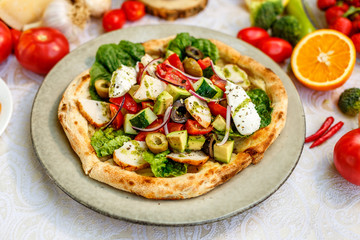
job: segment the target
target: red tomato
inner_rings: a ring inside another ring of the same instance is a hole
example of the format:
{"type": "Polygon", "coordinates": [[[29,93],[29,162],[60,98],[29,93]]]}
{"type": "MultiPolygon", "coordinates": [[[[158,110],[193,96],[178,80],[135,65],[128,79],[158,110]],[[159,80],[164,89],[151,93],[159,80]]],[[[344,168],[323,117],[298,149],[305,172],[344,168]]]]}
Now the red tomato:
{"type": "Polygon", "coordinates": [[[342,136],[336,144],[334,148],[334,162],[335,166],[338,171],[345,179],[354,184],[360,185],[360,128],[351,131],[342,136]]]}
{"type": "Polygon", "coordinates": [[[105,13],[102,20],[102,24],[105,31],[107,32],[119,29],[121,29],[124,24],[125,24],[126,20],[125,14],[123,10],[121,9],[113,9],[115,10],[111,10],[105,13]]]}
{"type": "Polygon", "coordinates": [[[264,39],[268,38],[270,37],[267,31],[262,28],[258,27],[249,27],[243,29],[238,32],[237,37],[238,38],[252,45],[257,47],[258,43],[264,39]]]}
{"type": "Polygon", "coordinates": [[[197,61],[200,66],[202,69],[203,70],[210,66],[211,66],[211,61],[210,57],[207,57],[203,59],[200,59],[197,61]]]}
{"type": "MultiPolygon", "coordinates": [[[[120,112],[122,111],[120,111],[117,116],[112,123],[113,128],[116,130],[120,129],[124,122],[124,118],[122,113],[120,112]]],[[[110,104],[111,117],[114,117],[117,112],[118,112],[119,106],[118,106],[114,104],[110,104]]]]}
{"type": "Polygon", "coordinates": [[[151,110],[153,110],[154,104],[154,102],[148,101],[143,101],[145,102],[141,102],[142,109],[144,109],[150,107],[151,110]]]}
{"type": "Polygon", "coordinates": [[[139,70],[137,76],[137,84],[140,84],[141,82],[141,78],[143,74],[143,71],[145,67],[141,62],[138,62],[138,66],[139,70]]]}
{"type": "Polygon", "coordinates": [[[68,41],[64,35],[56,29],[45,27],[41,27],[39,28],[34,28],[24,31],[21,35],[17,46],[15,50],[16,57],[19,62],[23,67],[36,73],[44,75],[48,73],[54,65],[69,53],[69,45],[68,41]]]}
{"type": "Polygon", "coordinates": [[[169,122],[167,125],[169,133],[171,132],[184,130],[185,128],[184,124],[172,122],[169,122]]]}
{"type": "Polygon", "coordinates": [[[6,24],[1,21],[0,22],[0,63],[4,61],[11,53],[12,49],[12,38],[10,29],[8,28],[6,24]]]}
{"type": "Polygon", "coordinates": [[[221,115],[225,120],[226,118],[227,108],[226,108],[223,106],[217,103],[213,102],[209,102],[208,105],[208,106],[210,109],[212,115],[214,116],[221,115]]]}
{"type": "Polygon", "coordinates": [[[269,56],[270,57],[276,62],[280,63],[291,56],[292,52],[292,47],[290,43],[280,38],[275,37],[271,37],[261,41],[259,44],[259,49],[269,56]]]}
{"type": "Polygon", "coordinates": [[[177,68],[182,71],[184,71],[184,68],[182,63],[180,59],[176,53],[175,53],[171,55],[167,58],[167,59],[171,65],[177,68]]]}
{"type": "Polygon", "coordinates": [[[213,75],[210,79],[214,85],[215,85],[221,89],[221,90],[225,92],[226,91],[225,86],[226,88],[227,81],[220,79],[217,75],[213,75]]]}
{"type": "Polygon", "coordinates": [[[12,47],[14,52],[15,50],[15,49],[19,41],[19,39],[21,35],[22,32],[18,30],[14,29],[10,29],[12,37],[12,47]]]}
{"type": "Polygon", "coordinates": [[[145,6],[142,2],[134,1],[126,1],[122,4],[121,8],[125,13],[127,19],[131,21],[135,21],[141,19],[145,14],[145,6]]]}
{"type": "MultiPolygon", "coordinates": [[[[164,132],[164,131],[163,127],[155,131],[149,132],[140,132],[134,139],[134,140],[141,141],[145,141],[146,136],[150,133],[155,132],[165,133],[164,132]]],[[[163,120],[160,118],[156,120],[147,127],[146,128],[148,129],[153,128],[160,125],[161,123],[162,125],[163,120]]]]}
{"type": "Polygon", "coordinates": [[[201,135],[206,134],[212,131],[214,127],[210,126],[206,128],[202,127],[196,120],[192,120],[190,119],[186,122],[185,126],[186,130],[187,130],[188,134],[193,135],[201,135]]]}
{"type": "Polygon", "coordinates": [[[160,77],[164,78],[167,82],[172,83],[175,85],[184,87],[188,86],[188,81],[186,77],[184,75],[177,71],[165,65],[167,61],[165,61],[162,63],[157,65],[156,70],[160,77]]]}
{"type": "Polygon", "coordinates": [[[116,98],[110,98],[109,100],[110,102],[115,104],[119,106],[120,106],[122,102],[124,97],[125,97],[125,101],[123,107],[125,109],[130,113],[132,114],[136,113],[141,109],[139,109],[137,104],[135,100],[132,98],[130,94],[126,93],[124,96],[116,98]]]}

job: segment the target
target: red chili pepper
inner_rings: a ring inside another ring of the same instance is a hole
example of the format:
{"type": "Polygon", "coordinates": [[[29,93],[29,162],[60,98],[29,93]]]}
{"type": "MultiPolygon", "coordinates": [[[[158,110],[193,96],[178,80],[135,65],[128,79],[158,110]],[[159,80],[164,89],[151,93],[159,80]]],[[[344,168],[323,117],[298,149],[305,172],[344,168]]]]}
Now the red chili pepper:
{"type": "Polygon", "coordinates": [[[323,135],[326,131],[331,125],[334,121],[334,119],[331,115],[330,117],[328,117],[317,132],[310,136],[305,139],[305,143],[311,142],[314,141],[323,135]]]}
{"type": "Polygon", "coordinates": [[[310,147],[311,148],[315,147],[321,144],[331,137],[337,132],[339,131],[344,124],[342,121],[340,121],[332,127],[323,135],[314,142],[310,147]]]}

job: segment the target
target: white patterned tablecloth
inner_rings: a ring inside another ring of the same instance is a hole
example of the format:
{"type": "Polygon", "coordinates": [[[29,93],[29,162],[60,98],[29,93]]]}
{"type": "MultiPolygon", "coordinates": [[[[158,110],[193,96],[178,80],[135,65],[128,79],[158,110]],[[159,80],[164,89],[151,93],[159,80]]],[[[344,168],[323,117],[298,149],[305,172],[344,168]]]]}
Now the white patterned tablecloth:
{"type": "MultiPolygon", "coordinates": [[[[14,101],[14,111],[9,126],[0,138],[0,239],[220,239],[360,239],[360,187],[350,184],[339,175],[334,167],[332,156],[333,146],[341,136],[357,126],[356,119],[346,117],[335,107],[338,96],[344,89],[355,86],[360,88],[360,67],[358,62],[352,75],[345,85],[333,91],[321,92],[310,90],[293,80],[303,102],[307,126],[306,135],[314,133],[327,116],[333,115],[336,121],[342,120],[346,125],[332,138],[320,147],[311,149],[306,145],[296,168],[284,185],[268,199],[246,212],[218,222],[190,227],[164,227],[136,224],[106,217],[85,207],[72,199],[59,189],[48,177],[36,157],[31,143],[30,130],[30,118],[32,103],[43,78],[22,68],[12,54],[7,60],[0,65],[0,76],[9,85],[14,101]]],[[[195,25],[209,28],[235,36],[239,29],[250,26],[249,15],[242,0],[210,0],[206,9],[196,16],[186,19],[176,20],[175,24],[195,25]]],[[[77,42],[71,43],[71,49],[103,33],[99,20],[92,20],[77,42]]],[[[166,21],[147,15],[138,22],[125,24],[125,28],[137,25],[164,23],[166,21]]],[[[122,1],[114,1],[113,6],[119,6],[122,1]]],[[[287,70],[288,62],[281,66],[287,70]]]]}

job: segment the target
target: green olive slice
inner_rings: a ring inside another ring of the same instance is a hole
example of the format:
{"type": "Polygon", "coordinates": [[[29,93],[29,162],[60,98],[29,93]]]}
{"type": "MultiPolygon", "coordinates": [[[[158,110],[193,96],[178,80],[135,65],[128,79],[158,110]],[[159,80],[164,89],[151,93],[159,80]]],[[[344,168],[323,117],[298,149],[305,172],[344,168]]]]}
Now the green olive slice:
{"type": "Polygon", "coordinates": [[[168,142],[165,135],[161,133],[149,133],[146,137],[145,141],[150,151],[156,154],[167,150],[168,148],[168,142]]]}
{"type": "Polygon", "coordinates": [[[203,72],[202,69],[196,60],[192,58],[186,58],[183,62],[183,64],[185,72],[191,75],[196,77],[200,77],[203,76],[203,72]]]}
{"type": "Polygon", "coordinates": [[[101,98],[108,98],[109,96],[109,92],[110,82],[106,80],[100,79],[102,80],[96,80],[95,83],[95,87],[96,91],[101,98]]]}

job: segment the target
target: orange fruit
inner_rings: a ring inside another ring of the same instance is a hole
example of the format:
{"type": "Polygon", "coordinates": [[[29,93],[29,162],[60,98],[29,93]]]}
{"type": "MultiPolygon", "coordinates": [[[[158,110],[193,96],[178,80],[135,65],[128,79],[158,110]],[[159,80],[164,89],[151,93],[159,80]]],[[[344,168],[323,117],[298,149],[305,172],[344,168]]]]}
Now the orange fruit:
{"type": "Polygon", "coordinates": [[[356,60],[356,51],[353,43],[349,37],[337,31],[329,29],[322,29],[313,32],[305,36],[294,48],[291,58],[291,67],[296,78],[303,84],[311,89],[324,91],[334,89],[344,84],[351,74],[353,70],[356,60]]]}

